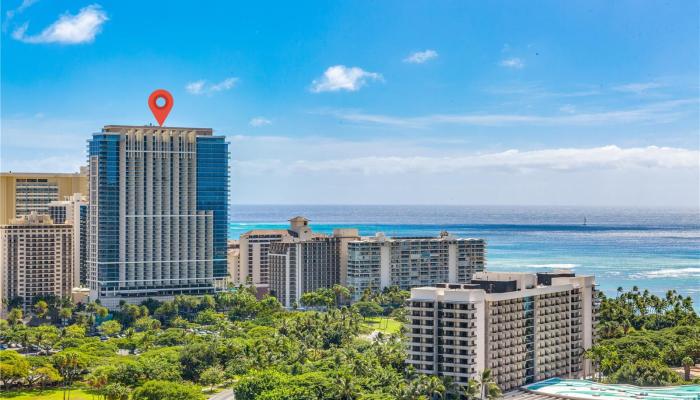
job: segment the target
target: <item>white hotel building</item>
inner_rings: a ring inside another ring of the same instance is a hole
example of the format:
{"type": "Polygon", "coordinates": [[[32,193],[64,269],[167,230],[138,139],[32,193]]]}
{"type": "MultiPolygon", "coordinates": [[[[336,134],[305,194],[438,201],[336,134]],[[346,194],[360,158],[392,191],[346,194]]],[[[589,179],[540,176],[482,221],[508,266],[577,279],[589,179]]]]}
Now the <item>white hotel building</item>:
{"type": "Polygon", "coordinates": [[[560,271],[552,273],[513,273],[479,272],[469,284],[441,284],[434,287],[412,288],[408,309],[408,331],[409,345],[407,362],[415,367],[418,372],[452,377],[457,384],[464,385],[487,367],[492,370],[495,380],[504,392],[526,384],[553,377],[567,377],[580,378],[590,374],[590,367],[583,357],[583,351],[593,345],[596,310],[594,277],[590,276],[575,277],[573,273],[560,271]]]}
{"type": "Polygon", "coordinates": [[[447,232],[442,232],[438,237],[386,237],[380,233],[373,237],[366,237],[348,242],[347,275],[347,285],[353,289],[353,300],[358,300],[366,289],[377,291],[390,286],[396,286],[405,290],[418,286],[434,285],[441,282],[468,282],[476,272],[484,271],[486,259],[486,242],[482,239],[459,238],[451,235],[447,232]]]}

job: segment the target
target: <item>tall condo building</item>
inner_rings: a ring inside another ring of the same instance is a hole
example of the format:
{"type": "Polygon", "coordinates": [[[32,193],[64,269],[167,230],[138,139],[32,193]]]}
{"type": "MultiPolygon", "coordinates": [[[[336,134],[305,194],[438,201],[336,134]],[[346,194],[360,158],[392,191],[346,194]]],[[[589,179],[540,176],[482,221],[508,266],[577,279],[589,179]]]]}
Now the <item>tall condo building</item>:
{"type": "Polygon", "coordinates": [[[9,224],[0,225],[0,299],[19,302],[25,311],[31,308],[37,298],[53,296],[58,297],[70,297],[73,284],[73,258],[72,225],[54,224],[49,215],[32,213],[28,215],[12,219],[9,224]]]}
{"type": "Polygon", "coordinates": [[[483,271],[485,266],[486,242],[482,239],[468,239],[455,237],[443,231],[438,237],[411,237],[387,238],[383,234],[348,242],[347,285],[353,289],[353,299],[358,300],[366,289],[377,291],[389,286],[397,286],[404,290],[419,286],[432,285],[442,282],[468,282],[476,272],[483,271]]]}
{"type": "Polygon", "coordinates": [[[75,286],[87,286],[87,220],[88,206],[86,198],[80,193],[76,193],[71,196],[66,196],[64,200],[51,202],[48,206],[48,213],[54,224],[67,224],[73,226],[73,233],[72,237],[73,243],[73,282],[75,286]]]}
{"type": "Polygon", "coordinates": [[[314,234],[309,231],[293,238],[271,244],[268,255],[270,293],[274,296],[286,307],[291,307],[296,304],[304,293],[321,288],[329,288],[336,284],[342,284],[343,266],[343,260],[347,260],[347,242],[359,239],[358,229],[335,229],[332,236],[320,234],[314,234]]]}
{"type": "Polygon", "coordinates": [[[79,173],[0,173],[0,224],[7,224],[14,218],[35,212],[39,214],[47,214],[49,203],[60,200],[75,193],[87,193],[87,171],[84,167],[79,173]]]}
{"type": "Polygon", "coordinates": [[[595,286],[593,276],[577,276],[567,271],[552,273],[476,273],[470,284],[440,284],[434,287],[413,288],[408,303],[408,337],[409,345],[407,363],[414,366],[418,372],[452,377],[457,384],[464,385],[486,368],[490,368],[497,383],[504,392],[526,384],[554,377],[580,378],[591,374],[589,366],[582,353],[593,345],[597,307],[595,303],[595,286]]]}
{"type": "Polygon", "coordinates": [[[213,136],[213,129],[107,125],[89,141],[88,281],[91,299],[100,299],[103,305],[114,309],[122,300],[136,304],[146,298],[167,299],[180,294],[200,294],[211,293],[226,281],[227,269],[228,158],[228,144],[223,136],[213,136]]]}
{"type": "Polygon", "coordinates": [[[311,234],[311,230],[308,224],[309,220],[301,216],[297,216],[289,220],[290,225],[289,229],[260,229],[248,231],[240,236],[239,250],[239,255],[238,276],[233,278],[234,283],[239,284],[253,284],[257,286],[265,286],[269,285],[269,271],[268,254],[271,244],[286,240],[290,240],[301,235],[307,235],[311,234]]]}

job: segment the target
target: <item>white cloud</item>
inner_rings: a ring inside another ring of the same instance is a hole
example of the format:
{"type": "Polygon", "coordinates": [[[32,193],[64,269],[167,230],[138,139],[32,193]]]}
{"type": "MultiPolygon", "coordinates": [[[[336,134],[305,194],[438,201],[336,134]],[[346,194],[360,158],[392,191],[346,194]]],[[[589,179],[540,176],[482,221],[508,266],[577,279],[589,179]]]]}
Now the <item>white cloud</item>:
{"type": "Polygon", "coordinates": [[[404,62],[411,63],[421,64],[438,57],[438,53],[434,50],[428,49],[424,51],[415,52],[413,53],[403,60],[404,62]]]}
{"type": "Polygon", "coordinates": [[[561,112],[571,114],[575,113],[577,109],[576,108],[574,105],[568,104],[562,105],[559,109],[561,112]]]}
{"type": "Polygon", "coordinates": [[[697,104],[698,99],[681,99],[669,101],[653,103],[630,109],[595,112],[571,112],[567,114],[546,115],[524,114],[494,114],[484,113],[462,114],[437,114],[414,117],[406,117],[364,113],[351,111],[325,111],[320,114],[329,114],[343,120],[361,123],[369,123],[410,128],[422,128],[438,124],[444,124],[486,126],[535,125],[539,126],[566,125],[597,125],[614,123],[665,122],[673,121],[682,114],[681,107],[692,104],[697,104]]]}
{"type": "Polygon", "coordinates": [[[312,82],[311,91],[315,93],[344,90],[349,91],[357,91],[369,81],[374,80],[382,80],[383,78],[381,74],[366,71],[358,67],[347,67],[343,65],[330,66],[325,72],[323,76],[317,79],[312,82]]]}
{"type": "Polygon", "coordinates": [[[648,92],[649,90],[659,88],[665,86],[657,82],[644,82],[642,83],[631,83],[617,86],[613,87],[613,90],[626,93],[631,93],[639,95],[648,92]]]}
{"type": "Polygon", "coordinates": [[[514,57],[515,58],[504,59],[498,64],[504,67],[516,69],[520,69],[524,67],[525,65],[524,61],[520,58],[514,57]]]}
{"type": "Polygon", "coordinates": [[[27,35],[28,23],[26,23],[16,29],[12,34],[13,38],[22,42],[35,44],[48,43],[71,44],[91,43],[101,31],[102,26],[108,19],[106,14],[99,5],[94,4],[81,9],[78,14],[72,15],[67,13],[63,15],[55,22],[36,35],[27,35]]]}
{"type": "Polygon", "coordinates": [[[211,86],[210,90],[213,92],[217,92],[224,91],[228,90],[234,87],[238,80],[239,79],[230,77],[222,81],[211,86]]]}
{"type": "Polygon", "coordinates": [[[188,93],[195,95],[200,95],[204,94],[209,95],[219,92],[226,91],[231,89],[235,86],[239,79],[234,77],[229,77],[218,83],[208,84],[206,80],[200,80],[191,82],[186,85],[185,88],[188,93]]]}
{"type": "Polygon", "coordinates": [[[252,118],[249,122],[249,125],[253,127],[259,127],[267,125],[271,125],[272,121],[266,118],[260,116],[252,118]]]}
{"type": "MultiPolygon", "coordinates": [[[[361,173],[367,175],[406,174],[420,173],[431,174],[456,173],[467,170],[486,169],[521,172],[542,171],[557,171],[561,172],[602,169],[695,169],[700,167],[700,151],[680,148],[660,147],[654,146],[631,148],[622,148],[612,145],[592,148],[569,148],[534,150],[530,151],[508,150],[503,152],[446,157],[424,156],[371,156],[341,159],[318,160],[300,160],[284,162],[284,173],[305,173],[320,172],[343,173],[361,173]]],[[[238,161],[238,169],[250,173],[267,173],[279,169],[281,162],[277,160],[260,160],[238,161]]]]}
{"type": "Polygon", "coordinates": [[[3,33],[14,17],[22,12],[34,4],[38,2],[38,0],[23,0],[21,4],[17,8],[6,11],[6,18],[3,24],[3,33]]]}

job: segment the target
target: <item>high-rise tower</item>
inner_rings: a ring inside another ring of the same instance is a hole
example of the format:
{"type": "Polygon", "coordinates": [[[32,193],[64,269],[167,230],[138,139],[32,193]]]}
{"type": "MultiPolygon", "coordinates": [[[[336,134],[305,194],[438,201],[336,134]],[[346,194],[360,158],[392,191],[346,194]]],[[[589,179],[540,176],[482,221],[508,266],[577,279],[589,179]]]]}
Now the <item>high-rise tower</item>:
{"type": "Polygon", "coordinates": [[[224,284],[227,271],[228,161],[228,144],[223,136],[214,136],[212,129],[109,125],[93,135],[89,143],[88,281],[92,300],[99,298],[104,306],[115,308],[121,300],[136,304],[146,298],[167,299],[179,294],[203,294],[213,292],[217,286],[224,284]]]}

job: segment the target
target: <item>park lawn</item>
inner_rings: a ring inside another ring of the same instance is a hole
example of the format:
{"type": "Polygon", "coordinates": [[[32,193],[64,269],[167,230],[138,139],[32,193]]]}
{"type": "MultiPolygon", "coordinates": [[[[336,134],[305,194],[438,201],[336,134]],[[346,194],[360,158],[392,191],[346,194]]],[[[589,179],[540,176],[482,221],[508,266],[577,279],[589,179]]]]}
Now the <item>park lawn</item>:
{"type": "MultiPolygon", "coordinates": [[[[25,400],[63,400],[63,391],[60,389],[48,389],[43,391],[35,390],[22,390],[0,391],[0,399],[25,400]]],[[[96,400],[96,396],[82,389],[74,389],[70,391],[70,400],[96,400]]]]}
{"type": "Polygon", "coordinates": [[[400,331],[402,324],[398,321],[392,318],[376,317],[368,317],[370,318],[365,318],[363,324],[371,331],[379,331],[386,334],[390,334],[397,333],[400,331]]]}

